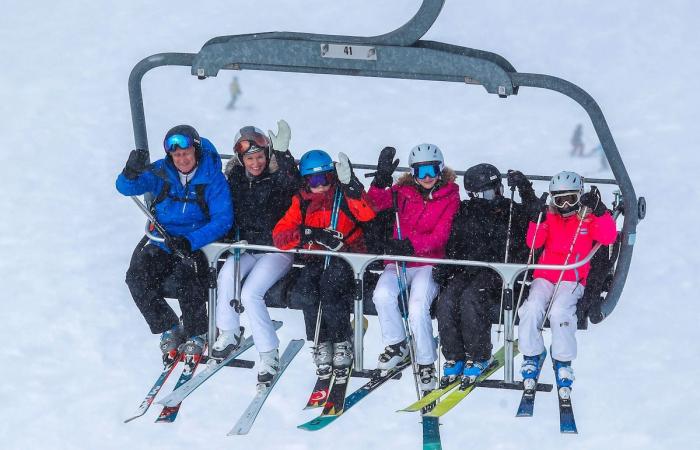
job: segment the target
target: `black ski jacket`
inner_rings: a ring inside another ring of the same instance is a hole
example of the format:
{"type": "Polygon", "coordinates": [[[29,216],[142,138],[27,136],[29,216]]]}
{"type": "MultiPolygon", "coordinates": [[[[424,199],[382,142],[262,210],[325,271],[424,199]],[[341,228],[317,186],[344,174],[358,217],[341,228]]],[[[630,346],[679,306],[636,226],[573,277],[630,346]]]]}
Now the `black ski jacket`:
{"type": "Polygon", "coordinates": [[[238,232],[238,239],[245,240],[252,244],[273,246],[272,231],[276,224],[290,206],[292,197],[298,190],[301,184],[301,178],[293,158],[290,152],[279,152],[273,150],[273,160],[261,175],[251,178],[247,176],[244,167],[238,163],[233,165],[228,173],[228,181],[233,199],[235,223],[229,238],[236,239],[236,229],[238,232]]]}
{"type": "MultiPolygon", "coordinates": [[[[491,201],[477,198],[462,201],[458,212],[454,219],[446,249],[446,259],[461,259],[490,262],[504,262],[508,225],[509,208],[511,202],[509,198],[500,196],[491,201]]],[[[522,204],[513,202],[508,262],[526,262],[529,252],[525,239],[529,221],[529,217],[522,204]]],[[[434,281],[444,287],[448,280],[457,275],[463,275],[471,278],[480,271],[486,270],[494,274],[494,280],[499,287],[501,283],[497,273],[490,269],[464,266],[444,265],[436,265],[433,270],[434,281]]],[[[536,196],[531,187],[519,193],[525,201],[536,196]]]]}

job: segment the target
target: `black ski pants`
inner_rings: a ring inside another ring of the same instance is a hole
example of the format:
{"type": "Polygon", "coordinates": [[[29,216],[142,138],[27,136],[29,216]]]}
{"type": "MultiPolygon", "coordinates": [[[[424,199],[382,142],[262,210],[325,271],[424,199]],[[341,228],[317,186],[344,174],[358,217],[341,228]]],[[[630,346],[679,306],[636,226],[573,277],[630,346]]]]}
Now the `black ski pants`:
{"type": "Polygon", "coordinates": [[[319,342],[329,341],[333,343],[350,340],[352,333],[350,322],[350,315],[353,307],[354,275],[349,265],[340,258],[331,258],[328,268],[324,270],[324,258],[314,257],[302,270],[292,290],[290,302],[301,306],[304,316],[307,340],[314,341],[319,300],[322,305],[321,325],[319,335],[319,342]]]}
{"type": "Polygon", "coordinates": [[[208,264],[205,255],[200,251],[194,252],[190,257],[183,259],[168,253],[159,247],[149,243],[144,246],[140,244],[133,253],[129,269],[126,274],[126,281],[134,301],[148,324],[152,333],[159,334],[171,328],[179,322],[177,315],[164,299],[163,284],[168,277],[173,276],[176,283],[176,294],[179,301],[184,329],[186,336],[202,335],[208,331],[208,325],[206,305],[208,264]]]}
{"type": "Polygon", "coordinates": [[[492,353],[491,332],[491,314],[497,314],[500,305],[502,281],[496,273],[488,269],[478,270],[471,278],[461,274],[456,275],[449,283],[439,299],[437,310],[438,326],[443,355],[448,360],[463,360],[467,359],[480,360],[490,359],[492,353]]]}

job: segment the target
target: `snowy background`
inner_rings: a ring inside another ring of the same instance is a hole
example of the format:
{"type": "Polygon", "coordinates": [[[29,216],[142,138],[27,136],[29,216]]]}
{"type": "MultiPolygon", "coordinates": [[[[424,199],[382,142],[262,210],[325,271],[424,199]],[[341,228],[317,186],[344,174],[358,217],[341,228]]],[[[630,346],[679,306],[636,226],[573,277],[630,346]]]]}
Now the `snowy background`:
{"type": "MultiPolygon", "coordinates": [[[[5,0],[0,17],[0,52],[6,67],[0,73],[1,186],[0,271],[3,279],[0,359],[5,363],[0,391],[0,436],[3,448],[273,448],[310,449],[333,442],[333,448],[421,448],[419,416],[393,413],[413,399],[411,377],[387,385],[324,431],[312,434],[294,428],[316,414],[301,410],[315,379],[308,351],[302,351],[270,397],[248,437],[224,437],[253,395],[255,372],[232,368],[212,379],[188,399],[174,425],[154,425],[157,406],[135,423],[121,423],[137,406],[160,370],[157,337],[150,334],[123,281],[130,254],[143,229],[144,218],[131,202],[114,191],[114,180],[134,145],[126,83],[131,69],[142,57],[161,52],[196,52],[211,36],[268,31],[294,31],[348,35],[378,35],[399,27],[417,11],[421,0],[252,1],[164,2],[66,0],[61,2],[5,0]]],[[[426,38],[503,54],[519,71],[556,75],[578,84],[599,101],[638,193],[648,198],[649,215],[640,225],[631,272],[618,308],[606,321],[581,334],[574,397],[579,436],[560,436],[555,395],[539,395],[533,419],[515,419],[519,392],[481,389],[443,419],[442,436],[444,448],[581,448],[659,449],[696,447],[698,441],[697,338],[697,231],[699,190],[695,171],[700,165],[697,139],[699,43],[695,22],[700,9],[693,1],[620,0],[615,2],[543,0],[475,2],[449,0],[426,38]]],[[[226,153],[238,128],[249,123],[268,130],[282,117],[293,127],[292,149],[296,156],[314,146],[349,153],[356,162],[374,163],[381,146],[396,145],[403,160],[410,146],[428,140],[443,148],[449,165],[461,170],[483,161],[529,173],[550,174],[568,168],[593,177],[609,176],[593,158],[571,160],[569,139],[577,122],[583,124],[586,150],[598,145],[591,124],[580,107],[562,96],[524,87],[517,96],[502,100],[473,85],[255,72],[236,72],[243,92],[236,111],[226,111],[231,72],[200,82],[186,68],[161,68],[147,74],[143,87],[152,156],[160,158],[162,134],[174,124],[191,123],[226,153]]],[[[273,310],[273,316],[286,322],[279,334],[283,342],[303,336],[299,312],[273,310]]],[[[376,319],[371,319],[365,360],[371,365],[381,347],[376,319]]]]}

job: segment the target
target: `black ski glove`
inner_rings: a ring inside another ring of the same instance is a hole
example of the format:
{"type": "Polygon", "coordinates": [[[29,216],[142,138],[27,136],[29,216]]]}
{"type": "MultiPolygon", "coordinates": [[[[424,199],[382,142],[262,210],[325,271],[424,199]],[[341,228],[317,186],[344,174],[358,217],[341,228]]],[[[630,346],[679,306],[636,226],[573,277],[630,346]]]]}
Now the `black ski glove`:
{"type": "Polygon", "coordinates": [[[549,193],[545,193],[540,197],[533,196],[524,201],[523,205],[531,222],[536,222],[539,220],[541,224],[546,221],[546,214],[547,210],[546,199],[549,193]]]}
{"type": "Polygon", "coordinates": [[[532,184],[522,172],[515,170],[508,170],[507,175],[507,184],[509,187],[514,186],[520,190],[524,189],[531,188],[532,184]]]}
{"type": "Polygon", "coordinates": [[[186,256],[190,255],[192,252],[191,243],[186,237],[182,236],[175,236],[166,238],[166,246],[174,252],[179,252],[186,256]]]}
{"type": "Polygon", "coordinates": [[[306,227],[306,226],[302,228],[302,240],[307,242],[311,241],[321,245],[332,251],[338,251],[343,245],[343,233],[328,228],[306,227]]]}
{"type": "Polygon", "coordinates": [[[409,239],[400,240],[396,239],[390,239],[385,242],[385,253],[389,255],[408,256],[413,256],[415,252],[414,248],[409,239]]]}
{"type": "Polygon", "coordinates": [[[599,190],[593,185],[590,192],[585,193],[581,196],[580,201],[581,205],[586,207],[590,209],[593,214],[598,217],[602,216],[607,210],[607,208],[603,202],[602,202],[599,190]]]}
{"type": "Polygon", "coordinates": [[[142,173],[146,172],[148,168],[149,154],[148,150],[140,149],[136,149],[131,151],[125,166],[122,172],[125,177],[130,180],[136,180],[142,173]]]}
{"type": "Polygon", "coordinates": [[[393,182],[392,176],[399,163],[399,159],[394,159],[397,150],[393,147],[384,147],[381,151],[378,159],[377,168],[372,185],[383,189],[391,186],[393,182]]]}

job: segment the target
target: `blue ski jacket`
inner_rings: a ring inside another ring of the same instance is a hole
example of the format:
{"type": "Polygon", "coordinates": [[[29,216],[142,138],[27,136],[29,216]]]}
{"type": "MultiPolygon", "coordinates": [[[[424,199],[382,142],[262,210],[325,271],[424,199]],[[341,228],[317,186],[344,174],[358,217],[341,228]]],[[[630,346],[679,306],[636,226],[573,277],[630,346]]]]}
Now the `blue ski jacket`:
{"type": "MultiPolygon", "coordinates": [[[[199,159],[194,177],[184,187],[180,182],[177,170],[170,158],[164,158],[153,163],[149,169],[134,180],[129,180],[121,173],[116,179],[116,189],[125,196],[140,195],[149,192],[157,199],[162,197],[161,201],[156,202],[154,214],[157,220],[171,236],[185,236],[189,241],[193,251],[198,249],[225,236],[233,224],[233,210],[230,189],[222,170],[221,159],[214,146],[209,140],[202,138],[202,154],[199,159]],[[198,194],[202,194],[203,198],[198,198],[198,194]]],[[[169,253],[171,252],[164,243],[152,242],[169,253]]]]}

